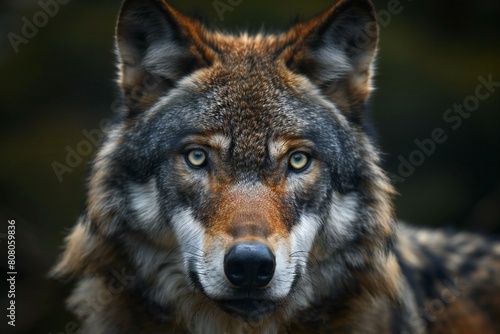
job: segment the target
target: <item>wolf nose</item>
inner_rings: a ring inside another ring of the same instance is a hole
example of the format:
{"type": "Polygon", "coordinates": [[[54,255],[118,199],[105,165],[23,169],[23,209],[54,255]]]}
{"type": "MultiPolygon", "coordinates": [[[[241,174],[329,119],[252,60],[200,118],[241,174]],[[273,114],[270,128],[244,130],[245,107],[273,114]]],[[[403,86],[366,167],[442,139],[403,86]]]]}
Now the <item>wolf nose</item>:
{"type": "Polygon", "coordinates": [[[247,288],[254,287],[261,288],[267,285],[273,277],[275,269],[275,256],[268,247],[261,243],[251,242],[247,243],[239,243],[232,247],[226,255],[224,261],[224,268],[225,274],[229,281],[235,286],[241,288],[247,288]]]}

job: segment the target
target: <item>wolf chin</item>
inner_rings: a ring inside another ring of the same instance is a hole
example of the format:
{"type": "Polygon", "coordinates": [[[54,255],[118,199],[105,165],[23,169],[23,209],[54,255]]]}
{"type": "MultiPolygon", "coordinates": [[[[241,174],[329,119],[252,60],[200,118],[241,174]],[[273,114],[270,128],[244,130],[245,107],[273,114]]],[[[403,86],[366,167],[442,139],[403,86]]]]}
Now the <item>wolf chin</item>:
{"type": "Polygon", "coordinates": [[[415,229],[396,223],[391,202],[395,193],[381,165],[366,106],[372,89],[373,61],[377,51],[378,29],[374,8],[370,0],[344,0],[308,21],[299,22],[282,34],[230,34],[208,29],[200,20],[184,15],[162,0],[128,0],[123,3],[117,23],[116,42],[119,65],[119,85],[123,98],[123,111],[110,128],[91,167],[86,207],[67,240],[66,250],[51,274],[57,278],[77,281],[68,305],[82,321],[85,333],[495,333],[500,317],[500,243],[483,237],[441,230],[433,231],[415,229]]]}

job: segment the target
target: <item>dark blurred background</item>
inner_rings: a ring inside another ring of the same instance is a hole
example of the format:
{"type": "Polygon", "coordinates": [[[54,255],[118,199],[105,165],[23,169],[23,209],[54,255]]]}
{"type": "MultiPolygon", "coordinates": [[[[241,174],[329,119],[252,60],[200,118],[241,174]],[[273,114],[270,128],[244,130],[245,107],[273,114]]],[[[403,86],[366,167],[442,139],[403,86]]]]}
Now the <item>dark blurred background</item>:
{"type": "MultiPolygon", "coordinates": [[[[2,272],[6,272],[6,247],[7,219],[15,219],[17,228],[17,279],[16,294],[17,316],[15,329],[6,326],[6,317],[2,314],[1,332],[36,333],[76,333],[72,316],[64,310],[63,301],[70,288],[68,284],[46,280],[46,274],[58,255],[63,238],[78,217],[84,200],[87,163],[95,153],[95,145],[85,146],[85,131],[99,131],[102,119],[112,117],[116,96],[113,45],[114,23],[121,2],[98,0],[73,1],[63,0],[3,0],[0,4],[0,109],[1,115],[0,132],[0,240],[2,272]],[[64,165],[70,150],[80,151],[81,162],[74,158],[73,166],[58,178],[54,170],[54,163],[64,165]],[[57,3],[59,8],[42,4],[57,3]],[[30,31],[29,23],[37,24],[30,31]]],[[[500,87],[490,87],[490,96],[481,101],[475,96],[482,79],[500,82],[500,2],[496,0],[455,1],[433,0],[401,0],[398,6],[394,0],[375,1],[381,21],[381,39],[375,92],[372,99],[373,115],[386,165],[400,194],[396,201],[398,217],[414,224],[437,227],[447,226],[480,231],[487,234],[500,232],[500,87]],[[445,121],[443,117],[453,117],[447,110],[463,103],[471,110],[469,117],[445,121]],[[429,141],[435,129],[440,129],[446,141],[432,145],[429,141]],[[415,140],[426,143],[425,149],[419,148],[415,140]]],[[[174,6],[188,12],[201,12],[217,27],[224,27],[234,31],[239,28],[252,30],[284,28],[295,17],[308,17],[332,5],[335,1],[317,0],[300,1],[228,0],[192,1],[170,0],[174,6]]],[[[6,280],[2,277],[0,298],[3,311],[7,307],[6,280]]]]}

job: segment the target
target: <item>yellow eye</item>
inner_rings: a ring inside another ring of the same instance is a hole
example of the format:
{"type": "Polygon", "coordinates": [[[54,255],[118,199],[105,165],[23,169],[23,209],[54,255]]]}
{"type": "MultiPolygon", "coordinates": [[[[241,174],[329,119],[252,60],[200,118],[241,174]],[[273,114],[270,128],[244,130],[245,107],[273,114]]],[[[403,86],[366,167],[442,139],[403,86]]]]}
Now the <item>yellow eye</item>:
{"type": "Polygon", "coordinates": [[[186,158],[187,162],[193,167],[197,168],[202,167],[206,164],[207,160],[207,155],[204,150],[198,149],[193,149],[187,153],[186,158]]]}
{"type": "Polygon", "coordinates": [[[289,160],[289,164],[291,168],[297,171],[303,170],[304,169],[308,166],[310,158],[305,153],[301,152],[297,152],[293,154],[292,155],[289,160]]]}

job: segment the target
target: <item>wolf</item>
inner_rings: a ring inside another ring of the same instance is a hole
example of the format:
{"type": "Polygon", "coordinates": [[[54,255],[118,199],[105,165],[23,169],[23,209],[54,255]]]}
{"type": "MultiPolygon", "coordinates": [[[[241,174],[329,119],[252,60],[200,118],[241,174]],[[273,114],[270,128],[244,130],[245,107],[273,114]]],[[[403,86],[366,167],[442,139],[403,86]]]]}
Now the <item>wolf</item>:
{"type": "Polygon", "coordinates": [[[378,41],[376,13],[371,0],[343,0],[314,18],[296,23],[289,30],[276,34],[232,34],[208,28],[199,19],[183,14],[162,0],[124,0],[115,31],[119,70],[118,82],[123,102],[122,111],[108,131],[91,168],[85,209],[67,239],[65,250],[52,272],[53,277],[77,282],[68,304],[82,321],[82,333],[408,333],[497,333],[500,329],[500,241],[459,231],[417,229],[396,221],[392,201],[396,193],[382,167],[381,155],[373,134],[368,107],[378,41]]]}

